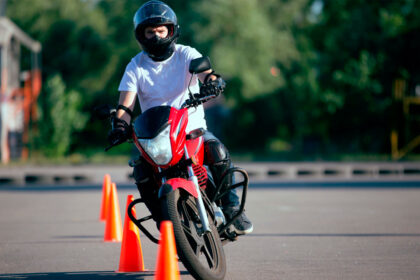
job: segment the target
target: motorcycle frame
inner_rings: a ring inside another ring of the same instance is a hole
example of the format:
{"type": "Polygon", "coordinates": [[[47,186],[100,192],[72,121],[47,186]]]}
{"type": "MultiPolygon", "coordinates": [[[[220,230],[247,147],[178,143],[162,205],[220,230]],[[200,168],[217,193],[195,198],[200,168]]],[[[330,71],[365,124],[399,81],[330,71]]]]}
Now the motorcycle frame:
{"type": "Polygon", "coordinates": [[[132,136],[136,146],[140,151],[143,157],[153,166],[165,169],[175,165],[179,162],[182,157],[184,153],[184,148],[186,140],[186,128],[188,121],[188,108],[178,109],[172,107],[169,116],[167,125],[171,126],[170,127],[170,141],[171,145],[172,157],[168,163],[164,165],[160,165],[156,164],[139,143],[138,138],[134,130],[132,136]]]}
{"type": "MultiPolygon", "coordinates": [[[[177,189],[183,189],[195,198],[201,221],[203,225],[203,233],[210,231],[210,226],[208,220],[206,211],[201,194],[201,189],[191,164],[197,164],[202,166],[204,162],[204,139],[202,135],[204,131],[193,131],[188,134],[185,132],[188,121],[188,108],[179,109],[171,108],[168,119],[167,125],[170,125],[170,141],[172,154],[172,158],[168,164],[164,165],[157,165],[148,155],[139,142],[133,130],[133,136],[134,142],[144,158],[149,162],[160,175],[162,179],[158,196],[160,198],[177,189]],[[189,179],[179,178],[166,178],[165,171],[178,164],[184,156],[184,164],[188,171],[189,179]]],[[[222,176],[222,182],[216,189],[215,193],[210,199],[211,203],[217,201],[231,190],[242,186],[243,189],[239,211],[225,224],[217,229],[220,235],[224,234],[227,240],[235,240],[236,236],[228,230],[231,224],[243,213],[245,204],[248,185],[248,175],[245,170],[236,167],[228,170],[222,176]],[[222,190],[222,186],[225,185],[227,178],[239,172],[243,176],[244,180],[229,187],[222,190]]],[[[151,219],[151,215],[138,220],[130,216],[131,207],[128,210],[130,218],[151,241],[158,242],[140,223],[151,219]]],[[[136,204],[144,201],[140,199],[132,203],[132,208],[136,204]]]]}
{"type": "MultiPolygon", "coordinates": [[[[242,191],[240,208],[237,214],[228,221],[223,226],[218,228],[218,232],[220,236],[224,235],[225,239],[222,239],[222,244],[225,244],[231,241],[235,241],[237,237],[234,233],[229,232],[228,230],[231,224],[243,213],[246,201],[246,194],[247,194],[249,178],[247,172],[241,168],[236,167],[230,169],[226,171],[222,177],[222,183],[231,175],[235,173],[239,173],[243,175],[243,180],[237,183],[222,191],[222,184],[218,187],[212,199],[210,199],[210,204],[218,200],[231,190],[239,187],[243,187],[242,191]]],[[[135,205],[140,203],[144,203],[144,199],[140,198],[135,200],[129,204],[127,209],[127,213],[131,221],[154,243],[158,244],[159,240],[154,237],[142,224],[142,223],[152,219],[151,215],[138,219],[134,217],[132,213],[132,209],[135,205]]],[[[168,187],[167,191],[173,191],[172,186],[166,185],[170,187],[168,187]]],[[[160,190],[164,190],[165,186],[162,186],[160,190]]]]}
{"type": "MultiPolygon", "coordinates": [[[[160,171],[178,164],[183,156],[188,163],[191,158],[191,163],[203,165],[204,157],[204,141],[202,136],[194,137],[191,136],[187,138],[186,128],[188,121],[188,108],[177,109],[172,107],[170,111],[167,125],[170,125],[170,142],[172,154],[171,160],[166,165],[160,165],[156,164],[143,148],[138,140],[137,136],[133,131],[133,138],[136,146],[140,151],[142,155],[149,163],[160,171]]],[[[191,164],[187,164],[187,168],[189,177],[188,180],[181,178],[170,178],[168,181],[164,175],[162,178],[162,184],[159,190],[159,199],[168,194],[168,193],[177,189],[183,189],[195,198],[198,211],[203,227],[203,234],[211,231],[209,222],[201,193],[200,186],[191,164]]]]}

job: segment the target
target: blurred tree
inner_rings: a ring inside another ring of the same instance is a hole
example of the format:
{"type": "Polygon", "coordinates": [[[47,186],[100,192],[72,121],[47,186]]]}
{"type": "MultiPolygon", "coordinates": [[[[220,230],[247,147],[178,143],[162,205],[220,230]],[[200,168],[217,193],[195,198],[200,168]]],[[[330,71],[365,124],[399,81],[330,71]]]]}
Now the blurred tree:
{"type": "MultiPolygon", "coordinates": [[[[97,95],[104,91],[108,80],[114,72],[115,61],[110,60],[111,52],[107,38],[108,31],[107,26],[107,21],[104,14],[96,8],[96,1],[74,0],[70,1],[52,0],[47,1],[39,0],[10,0],[8,4],[7,15],[34,38],[42,42],[43,47],[42,70],[44,81],[56,77],[60,77],[60,82],[66,91],[61,92],[60,98],[52,97],[58,90],[44,87],[39,99],[45,112],[52,112],[59,105],[54,102],[59,102],[69,94],[68,105],[72,105],[78,92],[83,94],[79,96],[84,101],[75,107],[61,106],[63,116],[69,116],[77,112],[73,110],[77,107],[82,120],[88,110],[92,107],[97,95]]],[[[60,154],[67,152],[71,142],[84,147],[88,139],[77,138],[64,140],[59,135],[71,136],[71,132],[64,132],[62,128],[54,124],[57,120],[46,119],[39,125],[44,127],[50,125],[50,128],[40,130],[47,135],[41,135],[41,139],[46,140],[51,135],[56,135],[60,140],[50,142],[50,151],[55,151],[60,154]]],[[[83,128],[78,126],[87,122],[81,122],[75,127],[79,130],[83,128]]],[[[59,114],[51,114],[56,118],[59,114]]]]}
{"type": "MultiPolygon", "coordinates": [[[[306,153],[364,152],[387,152],[392,83],[395,78],[402,77],[415,83],[420,83],[419,57],[420,41],[420,20],[416,13],[420,8],[420,0],[382,1],[342,0],[231,0],[185,1],[169,0],[166,2],[177,12],[181,33],[178,43],[194,46],[204,55],[209,55],[215,69],[227,79],[226,98],[231,111],[230,123],[239,133],[228,133],[228,144],[231,149],[299,152],[306,153]]],[[[117,88],[126,64],[141,50],[133,36],[133,15],[144,1],[116,0],[9,0],[7,15],[32,36],[43,43],[43,68],[45,77],[61,76],[66,94],[73,90],[80,92],[83,100],[81,112],[86,112],[99,103],[115,104],[118,98],[117,88]]],[[[105,145],[105,125],[90,118],[75,145],[80,148],[89,145],[105,145]]],[[[51,90],[40,97],[44,105],[52,107],[51,90]]]]}
{"type": "Polygon", "coordinates": [[[70,1],[52,0],[47,1],[39,0],[9,0],[8,5],[7,15],[17,24],[32,36],[41,42],[43,46],[43,73],[45,77],[58,73],[62,76],[65,83],[72,88],[76,88],[85,94],[88,103],[96,92],[104,89],[104,83],[110,75],[109,55],[110,51],[106,38],[107,32],[107,22],[105,16],[96,8],[95,1],[74,0],[70,1]]]}
{"type": "Polygon", "coordinates": [[[420,21],[416,13],[420,8],[420,2],[414,0],[382,1],[343,0],[333,1],[313,1],[322,4],[323,8],[316,22],[308,30],[308,34],[319,56],[316,66],[319,72],[318,81],[324,103],[323,114],[323,122],[327,124],[328,128],[324,133],[337,144],[341,144],[342,148],[349,152],[389,152],[389,132],[392,117],[389,112],[392,101],[392,82],[397,78],[401,77],[408,79],[418,78],[420,73],[418,66],[420,62],[418,51],[420,47],[420,21]]]}
{"type": "Polygon", "coordinates": [[[216,68],[230,79],[236,82],[233,88],[229,89],[228,95],[235,98],[232,103],[244,100],[249,100],[261,95],[267,94],[280,87],[284,87],[285,83],[284,73],[278,68],[279,64],[290,66],[291,62],[299,56],[290,28],[296,18],[290,15],[300,10],[306,0],[292,1],[266,1],[262,3],[256,0],[236,0],[232,1],[213,0],[196,2],[192,7],[197,17],[191,24],[194,42],[210,55],[216,68]]]}
{"type": "MultiPolygon", "coordinates": [[[[235,127],[238,133],[228,133],[227,144],[235,150],[264,149],[274,143],[287,143],[276,147],[290,148],[288,144],[296,130],[298,115],[301,111],[296,109],[296,96],[299,92],[291,92],[289,83],[290,73],[307,59],[301,52],[293,30],[303,22],[304,10],[308,4],[308,0],[290,1],[279,1],[273,0],[261,2],[255,0],[237,1],[230,1],[212,0],[210,1],[196,1],[191,4],[191,8],[195,17],[191,16],[191,21],[187,28],[194,44],[201,51],[212,58],[214,68],[228,79],[226,95],[232,108],[231,120],[227,128],[235,127]]],[[[314,78],[313,73],[307,77],[301,75],[297,83],[308,85],[307,81],[314,78]]],[[[310,71],[310,66],[306,66],[310,71]]]]}
{"type": "Polygon", "coordinates": [[[74,133],[83,129],[88,119],[87,115],[81,112],[81,108],[83,103],[83,99],[80,93],[74,90],[68,90],[65,85],[60,75],[55,75],[48,78],[45,88],[45,92],[47,93],[47,97],[41,107],[40,114],[38,148],[42,147],[43,152],[47,155],[55,157],[63,156],[67,154],[70,148],[71,144],[75,142],[74,133]]]}

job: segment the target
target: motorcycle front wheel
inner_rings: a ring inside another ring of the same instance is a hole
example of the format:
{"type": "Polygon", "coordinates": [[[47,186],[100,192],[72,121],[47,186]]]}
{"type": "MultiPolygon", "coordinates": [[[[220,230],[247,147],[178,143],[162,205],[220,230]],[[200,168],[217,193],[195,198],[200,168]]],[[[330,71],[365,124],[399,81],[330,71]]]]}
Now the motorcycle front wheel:
{"type": "Polygon", "coordinates": [[[173,224],[174,232],[178,255],[184,265],[195,279],[220,280],[224,278],[226,271],[226,261],[225,256],[219,235],[213,221],[212,217],[208,215],[211,231],[210,233],[201,234],[202,230],[202,226],[196,205],[195,198],[182,189],[177,189],[166,195],[162,200],[162,204],[163,216],[165,220],[170,220],[173,224]]]}

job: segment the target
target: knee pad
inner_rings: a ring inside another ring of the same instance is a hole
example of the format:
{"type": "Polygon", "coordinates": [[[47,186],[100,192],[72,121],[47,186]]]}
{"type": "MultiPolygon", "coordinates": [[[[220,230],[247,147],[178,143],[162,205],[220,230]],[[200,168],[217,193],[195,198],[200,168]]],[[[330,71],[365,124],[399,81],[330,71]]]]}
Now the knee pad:
{"type": "Polygon", "coordinates": [[[208,165],[212,165],[221,163],[230,162],[230,156],[228,151],[224,145],[219,141],[213,139],[208,141],[205,144],[205,163],[208,165]]]}

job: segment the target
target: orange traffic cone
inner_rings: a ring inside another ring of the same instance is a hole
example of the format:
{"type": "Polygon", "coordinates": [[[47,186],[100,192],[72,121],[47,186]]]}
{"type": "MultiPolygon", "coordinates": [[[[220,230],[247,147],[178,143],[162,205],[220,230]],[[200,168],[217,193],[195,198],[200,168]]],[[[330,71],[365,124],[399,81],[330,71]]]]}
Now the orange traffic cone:
{"type": "Polygon", "coordinates": [[[157,259],[155,279],[160,280],[180,280],[180,274],[176,254],[177,256],[173,226],[171,221],[162,221],[160,226],[161,232],[161,238],[159,242],[159,246],[158,250],[157,259]]]}
{"type": "MultiPolygon", "coordinates": [[[[133,195],[128,195],[127,200],[126,208],[127,210],[125,216],[123,236],[121,250],[119,267],[118,272],[136,272],[145,271],[144,266],[143,257],[140,238],[139,230],[136,225],[132,222],[128,216],[128,205],[134,200],[133,195]]],[[[132,211],[133,216],[136,217],[136,212],[133,206],[132,211]]]]}
{"type": "Polygon", "coordinates": [[[105,174],[103,181],[102,198],[100,214],[100,221],[106,222],[106,217],[110,192],[111,186],[111,178],[109,174],[105,174]]]}
{"type": "Polygon", "coordinates": [[[108,211],[106,219],[105,231],[104,242],[121,242],[122,238],[122,232],[121,217],[119,205],[115,183],[112,183],[110,193],[108,205],[108,211]]]}

